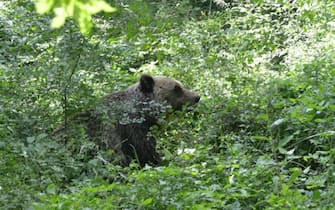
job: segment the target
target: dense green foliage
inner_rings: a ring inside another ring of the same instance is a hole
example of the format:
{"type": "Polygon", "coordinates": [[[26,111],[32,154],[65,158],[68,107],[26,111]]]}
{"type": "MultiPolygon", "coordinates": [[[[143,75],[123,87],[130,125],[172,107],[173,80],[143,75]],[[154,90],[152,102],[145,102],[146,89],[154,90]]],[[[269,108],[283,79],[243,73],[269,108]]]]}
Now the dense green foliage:
{"type": "Polygon", "coordinates": [[[118,8],[118,12],[110,14],[99,14],[94,17],[94,26],[90,37],[84,37],[74,22],[69,19],[61,29],[49,28],[52,17],[37,15],[33,2],[26,0],[11,0],[0,3],[0,209],[228,209],[331,209],[335,208],[335,48],[335,2],[328,0],[267,1],[261,0],[201,1],[145,1],[137,0],[112,2],[112,6],[118,8]],[[159,167],[147,167],[140,169],[133,163],[128,169],[113,165],[101,158],[89,159],[87,154],[92,144],[84,138],[79,129],[77,138],[64,143],[53,140],[49,135],[59,124],[72,115],[88,108],[100,97],[115,90],[120,90],[135,82],[142,72],[173,77],[200,93],[202,100],[193,112],[175,114],[161,120],[161,126],[153,128],[151,132],[158,141],[159,150],[164,158],[164,164],[159,167]]]}

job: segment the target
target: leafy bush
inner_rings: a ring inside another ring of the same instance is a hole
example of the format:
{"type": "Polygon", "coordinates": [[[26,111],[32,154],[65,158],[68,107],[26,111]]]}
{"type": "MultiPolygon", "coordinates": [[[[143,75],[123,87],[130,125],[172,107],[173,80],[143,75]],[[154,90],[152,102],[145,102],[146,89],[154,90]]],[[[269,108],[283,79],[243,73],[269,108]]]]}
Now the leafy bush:
{"type": "Polygon", "coordinates": [[[29,0],[12,0],[1,4],[0,41],[1,48],[0,67],[0,138],[0,206],[7,209],[31,208],[36,209],[114,209],[282,209],[334,209],[334,116],[335,108],[334,25],[333,20],[335,5],[333,1],[224,1],[228,4],[212,7],[208,5],[221,1],[115,1],[112,6],[118,8],[118,13],[108,15],[96,14],[95,27],[90,37],[85,37],[79,33],[75,24],[70,20],[59,30],[49,29],[50,17],[38,16],[34,11],[34,6],[29,0]],[[105,161],[102,153],[91,159],[88,152],[95,146],[80,131],[66,143],[52,139],[49,135],[57,126],[73,115],[92,106],[98,98],[107,93],[124,88],[135,82],[142,72],[169,76],[180,80],[188,87],[199,92],[202,98],[200,104],[188,113],[172,113],[160,119],[160,126],[152,128],[151,133],[158,141],[158,148],[165,162],[160,166],[140,169],[134,164],[124,169],[105,161]]]}

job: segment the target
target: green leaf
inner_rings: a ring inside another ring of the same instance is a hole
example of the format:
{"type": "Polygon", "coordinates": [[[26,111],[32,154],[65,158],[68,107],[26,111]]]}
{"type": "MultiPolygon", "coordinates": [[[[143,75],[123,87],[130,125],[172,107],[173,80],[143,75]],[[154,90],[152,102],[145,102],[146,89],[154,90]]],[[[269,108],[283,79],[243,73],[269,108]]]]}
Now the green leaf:
{"type": "Polygon", "coordinates": [[[261,136],[252,136],[251,139],[255,141],[270,141],[272,138],[271,137],[261,136]]]}
{"type": "Polygon", "coordinates": [[[56,8],[54,11],[56,15],[52,20],[51,25],[51,27],[55,28],[59,28],[64,25],[65,21],[67,17],[67,16],[66,12],[64,8],[56,8]]]}
{"type": "Polygon", "coordinates": [[[49,12],[51,10],[55,0],[38,0],[35,5],[36,10],[39,14],[43,14],[49,12]]]}
{"type": "Polygon", "coordinates": [[[286,121],[286,120],[282,118],[283,119],[279,119],[272,123],[270,127],[273,128],[277,127],[286,121]]]}
{"type": "Polygon", "coordinates": [[[153,201],[153,199],[151,198],[147,198],[149,199],[142,200],[141,203],[143,206],[147,206],[151,204],[153,201]]]}
{"type": "Polygon", "coordinates": [[[36,138],[38,140],[40,140],[48,136],[48,134],[44,133],[39,134],[36,138]]]}
{"type": "Polygon", "coordinates": [[[292,174],[289,179],[287,183],[287,185],[291,186],[290,185],[295,181],[297,177],[299,177],[301,173],[301,169],[297,168],[292,168],[289,170],[293,173],[292,174]]]}
{"type": "Polygon", "coordinates": [[[313,195],[312,196],[313,200],[319,200],[321,198],[321,194],[319,190],[317,189],[313,191],[313,195]]]}
{"type": "Polygon", "coordinates": [[[73,17],[78,23],[81,31],[85,36],[89,33],[93,25],[92,20],[93,15],[102,11],[111,13],[117,11],[116,8],[110,6],[109,4],[102,0],[92,0],[88,1],[76,0],[63,1],[47,0],[38,0],[35,5],[37,13],[43,14],[52,10],[55,15],[51,22],[51,28],[59,28],[63,26],[67,17],[73,17]]]}
{"type": "Polygon", "coordinates": [[[75,11],[75,5],[76,1],[72,0],[71,0],[69,1],[68,2],[68,3],[65,7],[66,12],[68,16],[73,16],[75,11]]]}
{"type": "Polygon", "coordinates": [[[101,11],[108,12],[115,12],[117,11],[116,8],[111,7],[111,6],[104,1],[94,1],[90,3],[93,3],[89,5],[88,4],[87,9],[90,14],[95,14],[101,11]]]}
{"type": "Polygon", "coordinates": [[[293,135],[289,135],[291,136],[288,136],[283,139],[279,141],[279,147],[285,147],[287,144],[288,143],[292,140],[294,136],[293,135]]]}
{"type": "Polygon", "coordinates": [[[27,142],[30,144],[34,142],[36,138],[33,136],[31,137],[27,137],[27,142]]]}
{"type": "Polygon", "coordinates": [[[0,149],[3,149],[5,146],[6,145],[5,142],[0,141],[0,149]]]}
{"type": "Polygon", "coordinates": [[[57,187],[54,183],[50,184],[49,184],[46,190],[47,193],[50,194],[56,194],[57,189],[56,191],[57,187]]]}

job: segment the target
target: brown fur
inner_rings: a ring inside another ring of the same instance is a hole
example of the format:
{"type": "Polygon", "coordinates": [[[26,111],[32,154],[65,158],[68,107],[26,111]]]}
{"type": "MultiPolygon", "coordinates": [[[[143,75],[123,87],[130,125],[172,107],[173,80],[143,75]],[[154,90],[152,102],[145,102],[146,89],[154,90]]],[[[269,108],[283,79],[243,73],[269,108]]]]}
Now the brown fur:
{"type": "Polygon", "coordinates": [[[163,113],[170,107],[175,110],[180,110],[185,105],[192,105],[198,102],[200,99],[199,95],[183,87],[181,83],[173,79],[165,77],[155,77],[145,74],[141,76],[139,82],[127,88],[126,90],[110,94],[105,97],[102,104],[99,105],[93,110],[80,114],[82,117],[77,118],[85,127],[87,135],[99,145],[101,149],[107,150],[112,149],[114,152],[114,159],[117,159],[121,165],[128,165],[134,159],[138,161],[141,165],[150,164],[157,165],[160,161],[160,157],[156,150],[156,140],[147,135],[151,126],[155,125],[160,114],[163,113]]]}

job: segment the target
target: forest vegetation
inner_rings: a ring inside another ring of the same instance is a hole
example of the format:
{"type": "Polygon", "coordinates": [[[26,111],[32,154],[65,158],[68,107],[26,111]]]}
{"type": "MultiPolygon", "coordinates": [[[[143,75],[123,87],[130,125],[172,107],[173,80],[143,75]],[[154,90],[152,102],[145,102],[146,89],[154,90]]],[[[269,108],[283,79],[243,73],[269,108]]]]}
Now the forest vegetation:
{"type": "MultiPolygon", "coordinates": [[[[54,0],[4,0],[0,4],[0,209],[220,209],[335,209],[335,2],[331,0],[141,0],[88,1],[99,3],[83,13],[85,6],[66,14],[53,11],[52,7],[66,8],[70,5],[50,5],[49,9],[43,3],[54,0]],[[199,104],[190,112],[176,112],[161,118],[160,125],[152,128],[149,134],[156,138],[158,150],[164,160],[161,165],[140,167],[134,162],[128,167],[122,167],[109,162],[99,155],[91,158],[90,151],[95,145],[85,137],[85,133],[79,129],[70,140],[64,141],[55,140],[50,135],[58,126],[75,114],[88,109],[104,95],[123,89],[136,82],[142,73],[166,76],[180,80],[184,85],[202,95],[199,104]]],[[[62,0],[58,2],[85,2],[80,0],[66,1],[62,0]]]]}

